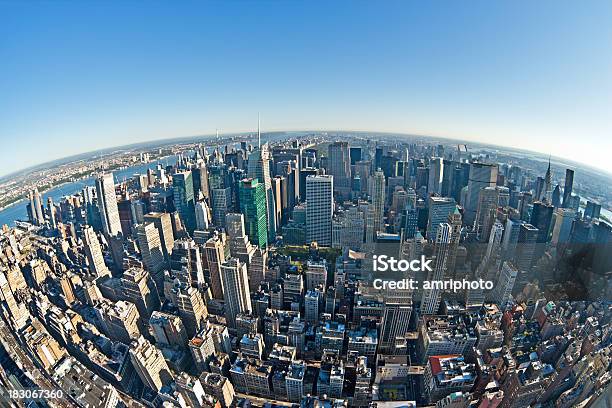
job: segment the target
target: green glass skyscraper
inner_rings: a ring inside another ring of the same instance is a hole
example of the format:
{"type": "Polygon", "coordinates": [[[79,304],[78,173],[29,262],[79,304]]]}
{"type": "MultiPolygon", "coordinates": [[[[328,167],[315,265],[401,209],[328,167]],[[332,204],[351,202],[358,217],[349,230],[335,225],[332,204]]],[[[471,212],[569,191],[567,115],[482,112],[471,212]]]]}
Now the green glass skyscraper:
{"type": "Polygon", "coordinates": [[[245,226],[247,234],[251,242],[261,248],[267,247],[267,229],[266,206],[266,192],[264,184],[257,181],[257,179],[248,178],[240,181],[239,193],[240,209],[245,219],[245,226]]]}
{"type": "Polygon", "coordinates": [[[193,233],[196,227],[194,194],[192,176],[191,170],[172,175],[173,183],[174,203],[180,217],[189,233],[193,233]]]}

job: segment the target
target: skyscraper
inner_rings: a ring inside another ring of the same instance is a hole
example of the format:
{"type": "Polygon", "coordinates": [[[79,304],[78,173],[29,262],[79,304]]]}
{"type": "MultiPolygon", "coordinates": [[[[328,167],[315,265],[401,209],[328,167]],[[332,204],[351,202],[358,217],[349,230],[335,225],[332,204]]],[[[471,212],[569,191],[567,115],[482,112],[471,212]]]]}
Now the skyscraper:
{"type": "Polygon", "coordinates": [[[351,179],[350,164],[351,166],[349,144],[345,141],[337,141],[328,145],[328,174],[332,175],[334,178],[335,187],[336,191],[345,196],[350,192],[350,181],[351,179]]]}
{"type": "Polygon", "coordinates": [[[569,240],[573,222],[576,217],[576,213],[575,210],[568,208],[557,208],[554,215],[555,217],[554,226],[552,234],[552,239],[551,241],[553,245],[563,244],[567,244],[569,240]]]}
{"type": "Polygon", "coordinates": [[[266,194],[264,185],[257,180],[249,178],[241,180],[239,190],[241,211],[244,216],[245,222],[246,232],[251,242],[257,245],[261,248],[266,248],[268,243],[268,239],[266,219],[266,194]]]}
{"type": "MultiPolygon", "coordinates": [[[[451,239],[452,231],[451,225],[447,223],[441,223],[437,229],[435,244],[435,257],[436,257],[433,271],[429,273],[428,281],[439,281],[444,279],[448,257],[449,244],[451,239]]],[[[421,306],[421,314],[426,315],[434,314],[438,311],[441,299],[441,290],[437,288],[433,288],[424,290],[423,299],[421,306]]]]}
{"type": "Polygon", "coordinates": [[[552,221],[553,212],[554,208],[549,202],[534,202],[530,222],[530,223],[539,230],[538,238],[537,239],[537,243],[542,244],[550,241],[549,237],[552,221]]]}
{"type": "Polygon", "coordinates": [[[429,168],[428,191],[429,196],[433,194],[440,195],[441,193],[441,186],[443,174],[443,159],[437,157],[430,160],[429,168]]]}
{"type": "Polygon", "coordinates": [[[530,224],[524,223],[520,225],[515,255],[515,266],[522,272],[531,270],[532,265],[535,261],[536,249],[536,243],[538,238],[539,232],[538,228],[530,224]]]}
{"type": "Polygon", "coordinates": [[[512,292],[515,281],[518,275],[518,270],[511,262],[504,262],[503,264],[497,280],[497,284],[494,289],[492,295],[492,299],[499,305],[503,307],[512,299],[512,292]]]}
{"type": "Polygon", "coordinates": [[[172,228],[172,224],[171,215],[167,213],[152,212],[144,215],[144,223],[153,223],[158,231],[162,245],[161,247],[165,260],[168,261],[174,245],[174,236],[172,228]]]}
{"type": "Polygon", "coordinates": [[[90,271],[98,277],[110,275],[110,271],[106,265],[104,259],[100,244],[97,235],[91,226],[86,226],[83,230],[83,238],[85,249],[90,271]]]}
{"type": "Polygon", "coordinates": [[[186,171],[174,174],[172,178],[173,182],[174,202],[176,208],[187,230],[191,233],[196,229],[195,210],[195,203],[193,186],[192,175],[191,171],[186,171]]]}
{"type": "Polygon", "coordinates": [[[144,266],[151,274],[155,282],[160,293],[163,291],[164,271],[168,264],[164,259],[162,245],[158,230],[154,223],[146,223],[138,226],[137,231],[138,242],[144,266]]]}
{"type": "Polygon", "coordinates": [[[19,303],[15,298],[6,276],[3,272],[0,272],[0,299],[3,299],[0,302],[5,308],[12,320],[12,322],[16,329],[22,329],[26,324],[30,315],[27,306],[23,303],[19,303]]]}
{"type": "Polygon", "coordinates": [[[208,267],[208,281],[210,285],[213,298],[219,300],[223,299],[223,295],[221,275],[221,266],[225,261],[225,255],[223,237],[225,235],[217,234],[210,238],[206,243],[204,247],[204,251],[208,267]]]}
{"type": "Polygon", "coordinates": [[[222,227],[224,226],[226,213],[231,209],[233,201],[232,187],[230,178],[228,174],[226,166],[217,164],[209,168],[209,175],[208,186],[210,193],[210,204],[212,215],[212,221],[215,226],[222,227]]]}
{"type": "Polygon", "coordinates": [[[491,227],[495,218],[495,210],[497,209],[499,202],[499,189],[496,187],[486,187],[480,190],[475,221],[474,226],[478,237],[481,242],[488,242],[489,235],[491,227]]]}
{"type": "Polygon", "coordinates": [[[543,199],[547,204],[551,204],[552,202],[552,190],[553,192],[552,183],[552,174],[551,169],[550,158],[549,158],[547,170],[545,176],[544,196],[543,199]]]}
{"type": "Polygon", "coordinates": [[[176,241],[170,258],[169,267],[170,275],[174,278],[187,285],[201,288],[204,284],[204,276],[202,262],[202,255],[200,250],[200,246],[196,244],[194,240],[189,238],[183,238],[176,241]]]}
{"type": "Polygon", "coordinates": [[[439,197],[431,196],[428,201],[429,207],[426,238],[430,240],[434,240],[437,234],[437,229],[442,223],[446,222],[450,214],[454,212],[456,208],[456,204],[454,198],[444,197],[439,197]]]}
{"type": "Polygon", "coordinates": [[[276,206],[272,189],[272,186],[270,170],[270,157],[267,143],[254,150],[248,158],[248,176],[257,180],[264,185],[267,214],[268,240],[273,241],[276,236],[276,206]]]}
{"type": "Polygon", "coordinates": [[[44,224],[45,220],[44,219],[44,214],[42,206],[43,200],[42,202],[42,197],[40,193],[36,187],[33,194],[34,198],[34,210],[36,214],[36,218],[38,222],[39,225],[44,224]]]}
{"type": "Polygon", "coordinates": [[[173,381],[173,377],[161,351],[142,336],[131,343],[129,353],[132,364],[137,374],[145,385],[149,388],[157,392],[161,390],[162,386],[166,385],[173,381]]]}
{"type": "Polygon", "coordinates": [[[187,334],[191,339],[201,329],[204,323],[204,319],[208,316],[208,311],[201,294],[199,290],[194,287],[188,286],[182,283],[174,288],[173,287],[172,296],[172,301],[176,306],[179,312],[179,315],[186,329],[187,334]]]}
{"type": "Polygon", "coordinates": [[[597,219],[600,217],[601,209],[601,204],[595,202],[590,200],[588,200],[584,211],[584,217],[586,218],[597,219]]]}
{"type": "Polygon", "coordinates": [[[395,345],[398,337],[405,337],[409,330],[410,317],[412,313],[412,292],[408,289],[398,289],[394,290],[388,289],[384,291],[382,299],[383,303],[383,312],[381,324],[380,349],[381,353],[393,354],[395,351],[395,345]]]}
{"type": "Polygon", "coordinates": [[[306,291],[304,299],[305,317],[304,317],[306,321],[312,324],[316,323],[319,319],[319,309],[322,302],[322,293],[319,289],[315,289],[306,291]]]}
{"type": "Polygon", "coordinates": [[[54,230],[57,226],[56,216],[56,212],[52,197],[48,197],[47,202],[47,207],[49,218],[50,227],[54,230]]]}
{"type": "Polygon", "coordinates": [[[225,216],[229,210],[232,204],[232,192],[230,187],[224,188],[211,188],[211,197],[212,203],[211,207],[212,213],[212,220],[215,226],[223,227],[225,222],[225,216]]]}
{"type": "Polygon", "coordinates": [[[316,241],[320,246],[331,246],[332,240],[333,193],[334,185],[333,175],[319,175],[317,176],[308,176],[306,179],[306,217],[307,239],[308,242],[316,241]]]}
{"type": "Polygon", "coordinates": [[[469,225],[473,223],[476,215],[480,190],[486,187],[495,187],[497,180],[498,169],[497,165],[491,164],[474,162],[470,164],[467,199],[465,205],[465,210],[464,219],[465,223],[469,225]]]}
{"type": "Polygon", "coordinates": [[[42,225],[44,222],[43,212],[41,207],[42,199],[40,194],[37,188],[36,188],[28,192],[29,204],[29,219],[32,224],[37,225],[42,225]]]}
{"type": "Polygon", "coordinates": [[[141,317],[147,320],[154,311],[160,307],[160,301],[156,285],[149,273],[140,267],[133,267],[126,270],[121,277],[121,287],[123,290],[123,297],[130,302],[135,304],[141,317]]]}
{"type": "Polygon", "coordinates": [[[184,326],[179,316],[174,315],[158,311],[153,311],[149,320],[149,326],[151,327],[153,336],[155,338],[156,344],[166,347],[172,347],[176,346],[181,347],[185,347],[189,339],[184,326]]]}
{"type": "Polygon", "coordinates": [[[236,328],[236,316],[241,313],[247,314],[252,312],[247,271],[247,266],[236,258],[231,258],[221,266],[221,276],[223,284],[223,291],[225,302],[225,310],[228,326],[232,328],[236,328]]]}
{"type": "Polygon", "coordinates": [[[230,240],[235,238],[244,236],[246,233],[245,222],[243,213],[229,213],[226,216],[225,229],[227,233],[230,240]]]}
{"type": "Polygon", "coordinates": [[[371,191],[372,203],[374,207],[374,235],[378,232],[384,232],[384,216],[385,194],[385,177],[383,172],[379,169],[374,173],[372,181],[371,191]]]}
{"type": "Polygon", "coordinates": [[[447,223],[451,226],[451,235],[449,240],[448,257],[445,267],[447,268],[445,273],[446,277],[455,277],[455,268],[458,249],[461,237],[462,220],[462,216],[457,206],[456,205],[454,211],[448,215],[447,223]]]}
{"type": "Polygon", "coordinates": [[[113,175],[112,173],[105,173],[96,180],[96,190],[98,207],[101,216],[103,231],[110,236],[115,236],[122,232],[118,208],[113,175]]]}
{"type": "Polygon", "coordinates": [[[573,187],[574,171],[570,169],[566,169],[564,188],[562,206],[565,208],[571,208],[571,199],[573,187]]]}
{"type": "Polygon", "coordinates": [[[260,248],[256,248],[248,268],[249,282],[249,288],[251,292],[256,292],[260,284],[265,280],[265,276],[267,269],[267,264],[268,254],[267,250],[263,250],[260,248]]]}
{"type": "Polygon", "coordinates": [[[195,205],[196,225],[197,229],[203,231],[207,230],[209,226],[209,210],[208,206],[205,201],[198,201],[195,205]]]}

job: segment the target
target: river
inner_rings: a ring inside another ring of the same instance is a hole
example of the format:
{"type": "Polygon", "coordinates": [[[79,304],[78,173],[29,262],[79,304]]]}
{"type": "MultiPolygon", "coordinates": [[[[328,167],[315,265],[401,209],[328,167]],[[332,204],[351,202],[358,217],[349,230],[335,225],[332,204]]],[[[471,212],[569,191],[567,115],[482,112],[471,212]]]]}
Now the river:
{"type": "MultiPolygon", "coordinates": [[[[51,196],[55,203],[59,202],[62,197],[72,195],[80,191],[86,186],[95,186],[95,177],[88,178],[63,184],[42,193],[44,206],[46,206],[47,198],[51,196]]],[[[126,168],[114,171],[113,172],[116,183],[122,182],[127,179],[138,173],[144,174],[149,168],[154,169],[159,162],[164,166],[176,163],[177,156],[169,156],[158,161],[130,166],[126,168]]],[[[5,224],[12,226],[16,220],[23,220],[27,221],[27,200],[22,200],[0,211],[0,226],[5,224]]]]}

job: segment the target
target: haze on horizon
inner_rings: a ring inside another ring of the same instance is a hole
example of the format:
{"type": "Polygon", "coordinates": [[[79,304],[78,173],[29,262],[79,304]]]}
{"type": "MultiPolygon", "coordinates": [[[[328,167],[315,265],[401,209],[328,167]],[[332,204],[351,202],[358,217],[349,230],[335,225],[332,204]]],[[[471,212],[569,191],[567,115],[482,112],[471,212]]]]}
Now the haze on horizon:
{"type": "Polygon", "coordinates": [[[99,149],[190,135],[254,131],[257,112],[261,112],[263,131],[343,129],[429,135],[535,151],[580,162],[612,173],[612,26],[612,3],[600,0],[583,4],[564,2],[474,2],[467,5],[454,2],[419,3],[313,2],[158,3],[64,2],[0,2],[0,138],[2,145],[0,176],[44,162],[99,149]]]}

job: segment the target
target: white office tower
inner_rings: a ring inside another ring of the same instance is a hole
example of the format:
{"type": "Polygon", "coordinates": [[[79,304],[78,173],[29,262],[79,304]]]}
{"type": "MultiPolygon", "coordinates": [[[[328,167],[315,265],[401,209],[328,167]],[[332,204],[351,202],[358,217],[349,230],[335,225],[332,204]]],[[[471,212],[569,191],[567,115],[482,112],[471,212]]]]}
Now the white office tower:
{"type": "Polygon", "coordinates": [[[474,222],[476,215],[480,190],[481,190],[487,187],[495,187],[497,182],[498,168],[496,164],[476,163],[471,163],[468,183],[466,199],[464,203],[465,209],[464,220],[465,224],[470,225],[474,222]]]}
{"type": "Polygon", "coordinates": [[[332,240],[333,193],[333,176],[329,175],[306,176],[306,216],[307,240],[309,243],[315,241],[322,246],[331,246],[332,240]]]}
{"type": "Polygon", "coordinates": [[[151,274],[159,290],[163,289],[164,274],[164,270],[167,266],[167,263],[164,258],[161,239],[159,234],[160,233],[153,222],[139,225],[137,229],[137,235],[138,243],[145,269],[151,274]]]}
{"type": "Polygon", "coordinates": [[[379,168],[373,175],[370,194],[372,198],[372,202],[374,209],[374,238],[377,234],[375,233],[384,231],[384,224],[383,219],[384,215],[385,193],[385,177],[383,172],[379,168]]]}
{"type": "Polygon", "coordinates": [[[209,212],[209,208],[205,201],[198,201],[195,205],[196,224],[196,228],[199,230],[204,231],[208,229],[210,221],[209,212]]]}
{"type": "Polygon", "coordinates": [[[168,183],[168,181],[167,177],[165,173],[165,169],[160,165],[159,164],[156,168],[156,178],[159,180],[160,184],[164,185],[168,183]]]}
{"type": "Polygon", "coordinates": [[[441,193],[441,186],[443,174],[443,158],[436,157],[431,159],[429,166],[428,191],[429,196],[433,194],[440,195],[441,193]]]}
{"type": "Polygon", "coordinates": [[[259,182],[264,183],[266,194],[266,199],[268,234],[268,238],[269,242],[273,242],[276,237],[276,206],[273,193],[270,169],[270,156],[267,143],[253,151],[248,158],[248,176],[252,178],[257,178],[259,182]]]}
{"type": "Polygon", "coordinates": [[[221,265],[221,273],[223,293],[225,302],[225,310],[228,326],[232,328],[236,328],[236,316],[239,314],[249,314],[252,310],[251,301],[249,291],[247,268],[246,264],[242,263],[236,258],[231,258],[221,265]]]}
{"type": "Polygon", "coordinates": [[[85,249],[90,271],[98,277],[110,275],[110,272],[105,263],[99,240],[98,239],[97,235],[91,226],[87,226],[83,228],[83,238],[85,249]]]}
{"type": "Polygon", "coordinates": [[[131,343],[129,352],[131,361],[137,374],[145,385],[158,393],[164,385],[169,385],[173,381],[173,377],[161,351],[142,336],[131,343]]]}
{"type": "Polygon", "coordinates": [[[512,292],[518,273],[517,268],[510,262],[504,262],[501,269],[498,279],[492,293],[492,300],[496,302],[503,310],[512,299],[512,292]]]}
{"type": "Polygon", "coordinates": [[[493,225],[491,229],[487,246],[486,255],[485,255],[487,259],[490,259],[493,255],[501,250],[501,246],[504,228],[503,224],[497,220],[493,225]]]}
{"type": "Polygon", "coordinates": [[[96,187],[97,201],[102,221],[103,231],[110,236],[115,236],[122,232],[121,227],[115,190],[114,179],[112,173],[107,173],[100,176],[96,181],[96,187]]]}
{"type": "MultiPolygon", "coordinates": [[[[429,282],[438,281],[442,281],[444,278],[448,256],[448,252],[452,231],[451,225],[447,223],[442,223],[437,229],[437,234],[435,244],[435,255],[436,257],[433,271],[429,273],[428,280],[429,282]]],[[[421,315],[431,315],[437,313],[441,299],[441,290],[438,288],[430,288],[424,290],[423,298],[421,306],[421,315]]]]}
{"type": "Polygon", "coordinates": [[[318,290],[308,290],[305,295],[304,299],[305,315],[305,320],[310,323],[314,323],[318,322],[319,318],[319,308],[322,302],[322,291],[318,290]]]}

